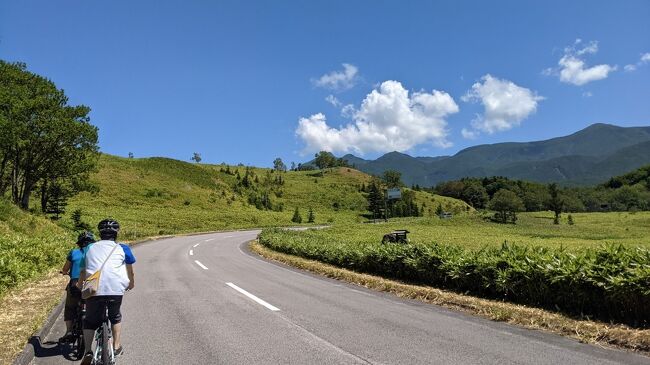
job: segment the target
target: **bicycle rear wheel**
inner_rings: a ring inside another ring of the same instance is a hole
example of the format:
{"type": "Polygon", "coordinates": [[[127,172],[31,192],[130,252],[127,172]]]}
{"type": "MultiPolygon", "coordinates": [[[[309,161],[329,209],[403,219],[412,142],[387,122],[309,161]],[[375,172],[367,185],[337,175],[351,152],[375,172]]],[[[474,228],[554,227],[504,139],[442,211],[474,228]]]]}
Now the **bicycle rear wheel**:
{"type": "Polygon", "coordinates": [[[109,346],[111,346],[109,340],[109,328],[107,322],[103,322],[101,330],[101,352],[100,356],[102,365],[111,365],[111,350],[109,346]]]}

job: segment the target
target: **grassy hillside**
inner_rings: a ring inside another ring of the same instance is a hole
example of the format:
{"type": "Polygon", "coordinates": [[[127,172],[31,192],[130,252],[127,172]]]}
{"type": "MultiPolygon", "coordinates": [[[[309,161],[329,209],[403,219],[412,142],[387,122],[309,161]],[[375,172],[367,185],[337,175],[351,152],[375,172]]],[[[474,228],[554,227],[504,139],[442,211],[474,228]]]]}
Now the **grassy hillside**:
{"type": "MultiPolygon", "coordinates": [[[[122,222],[124,239],[197,231],[290,225],[294,209],[298,207],[305,223],[310,206],[315,212],[315,224],[354,222],[362,221],[367,204],[364,195],[359,190],[360,184],[367,184],[371,177],[354,169],[340,168],[323,171],[307,171],[279,173],[269,169],[251,168],[249,174],[250,187],[241,187],[246,168],[242,166],[232,166],[195,164],[163,158],[129,159],[106,155],[101,155],[99,171],[92,178],[99,188],[99,193],[83,193],[70,200],[66,213],[62,220],[63,225],[72,226],[71,213],[77,209],[82,209],[82,219],[93,226],[102,218],[111,216],[122,222]],[[251,197],[261,198],[266,192],[272,209],[257,209],[251,197]]],[[[417,202],[435,211],[438,204],[451,211],[464,211],[467,205],[457,200],[417,191],[417,202]]]]}
{"type": "Polygon", "coordinates": [[[9,289],[29,279],[34,278],[51,268],[63,264],[65,256],[70,248],[74,246],[74,237],[72,233],[52,223],[49,219],[32,215],[22,211],[4,199],[0,199],[0,298],[9,289]]]}

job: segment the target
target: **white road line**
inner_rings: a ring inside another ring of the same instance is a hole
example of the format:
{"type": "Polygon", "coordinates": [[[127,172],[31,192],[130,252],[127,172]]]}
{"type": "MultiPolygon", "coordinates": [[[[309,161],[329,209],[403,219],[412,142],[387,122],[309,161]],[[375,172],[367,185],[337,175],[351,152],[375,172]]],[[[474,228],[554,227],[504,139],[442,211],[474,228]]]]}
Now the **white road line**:
{"type": "Polygon", "coordinates": [[[209,242],[214,240],[217,238],[213,238],[205,240],[205,242],[209,242]]]}
{"type": "Polygon", "coordinates": [[[192,257],[193,253],[193,250],[190,250],[189,252],[189,256],[190,254],[192,257]]]}
{"type": "Polygon", "coordinates": [[[194,248],[198,247],[200,243],[198,243],[192,246],[194,248]]]}
{"type": "Polygon", "coordinates": [[[243,294],[256,302],[261,305],[272,311],[280,311],[280,309],[272,305],[261,299],[241,288],[232,283],[228,282],[227,285],[234,289],[242,294],[243,294]]]}
{"type": "Polygon", "coordinates": [[[207,270],[209,269],[197,260],[195,260],[195,263],[199,266],[205,270],[207,270]]]}

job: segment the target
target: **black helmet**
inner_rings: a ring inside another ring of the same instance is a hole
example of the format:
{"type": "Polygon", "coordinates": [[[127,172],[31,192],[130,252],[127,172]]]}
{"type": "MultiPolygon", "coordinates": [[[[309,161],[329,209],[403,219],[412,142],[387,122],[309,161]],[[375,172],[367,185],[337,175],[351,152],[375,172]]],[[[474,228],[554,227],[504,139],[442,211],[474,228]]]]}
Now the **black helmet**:
{"type": "Polygon", "coordinates": [[[98,225],[98,229],[102,238],[116,238],[118,233],[120,229],[119,223],[115,220],[110,218],[101,221],[98,225]]]}
{"type": "Polygon", "coordinates": [[[84,247],[87,245],[96,241],[95,237],[92,232],[86,231],[82,232],[78,235],[77,243],[80,247],[84,247]]]}

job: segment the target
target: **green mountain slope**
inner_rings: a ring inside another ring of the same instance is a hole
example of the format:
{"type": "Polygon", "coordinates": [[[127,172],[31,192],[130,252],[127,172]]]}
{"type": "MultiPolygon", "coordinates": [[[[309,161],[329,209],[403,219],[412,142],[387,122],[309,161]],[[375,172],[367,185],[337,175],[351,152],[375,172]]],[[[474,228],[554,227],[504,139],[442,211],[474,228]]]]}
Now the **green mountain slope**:
{"type": "MultiPolygon", "coordinates": [[[[127,159],[103,154],[100,159],[100,169],[92,178],[100,188],[98,193],[82,193],[70,200],[63,224],[72,225],[70,214],[80,208],[84,221],[93,225],[102,218],[112,216],[122,222],[124,227],[123,235],[127,240],[140,237],[188,232],[283,225],[293,225],[291,221],[295,208],[299,208],[303,223],[307,221],[308,209],[313,208],[317,224],[362,221],[367,205],[364,194],[359,191],[360,186],[369,182],[371,176],[351,168],[339,168],[322,171],[307,171],[279,173],[267,169],[255,168],[250,169],[249,176],[250,187],[242,188],[238,182],[244,179],[246,168],[242,166],[230,166],[195,164],[163,158],[127,159]],[[256,209],[256,198],[258,206],[266,198],[271,209],[256,209]],[[274,182],[280,177],[284,181],[281,185],[274,182]]],[[[416,202],[435,208],[439,203],[447,210],[463,211],[467,208],[464,202],[417,191],[416,202]]]]}
{"type": "Polygon", "coordinates": [[[431,186],[443,181],[456,180],[465,177],[502,176],[519,179],[541,182],[557,182],[569,185],[586,185],[605,181],[610,177],[639,167],[650,162],[650,155],[647,151],[650,140],[650,127],[621,127],[605,124],[595,124],[571,135],[542,141],[518,143],[504,143],[474,146],[461,151],[454,156],[434,158],[412,157],[403,153],[391,152],[375,160],[365,160],[356,166],[362,171],[379,175],[389,168],[402,172],[404,181],[408,184],[418,184],[424,186],[431,186]]]}

